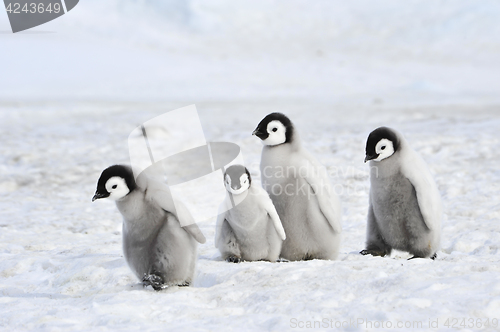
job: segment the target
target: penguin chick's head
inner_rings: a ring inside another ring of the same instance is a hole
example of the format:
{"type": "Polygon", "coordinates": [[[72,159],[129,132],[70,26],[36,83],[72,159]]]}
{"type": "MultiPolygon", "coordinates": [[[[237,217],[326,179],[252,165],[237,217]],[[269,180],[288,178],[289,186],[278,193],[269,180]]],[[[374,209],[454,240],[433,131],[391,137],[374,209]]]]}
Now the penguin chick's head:
{"type": "Polygon", "coordinates": [[[98,181],[96,192],[91,201],[102,198],[109,198],[116,201],[124,197],[136,188],[136,184],[134,178],[132,170],[130,167],[121,165],[115,165],[109,167],[103,171],[98,181]]]}
{"type": "Polygon", "coordinates": [[[249,172],[247,168],[241,165],[232,165],[226,169],[224,176],[224,183],[227,191],[235,195],[241,194],[250,188],[251,182],[251,177],[249,172]]]}
{"type": "Polygon", "coordinates": [[[371,132],[367,140],[366,147],[366,153],[365,162],[370,161],[368,160],[380,161],[387,158],[391,156],[398,150],[399,146],[399,140],[395,132],[391,128],[385,127],[380,127],[371,132]]]}
{"type": "Polygon", "coordinates": [[[264,145],[273,146],[280,145],[278,144],[288,143],[292,141],[294,129],[293,125],[289,118],[285,115],[281,113],[271,113],[264,118],[259,124],[252,134],[255,135],[261,139],[264,145]]]}

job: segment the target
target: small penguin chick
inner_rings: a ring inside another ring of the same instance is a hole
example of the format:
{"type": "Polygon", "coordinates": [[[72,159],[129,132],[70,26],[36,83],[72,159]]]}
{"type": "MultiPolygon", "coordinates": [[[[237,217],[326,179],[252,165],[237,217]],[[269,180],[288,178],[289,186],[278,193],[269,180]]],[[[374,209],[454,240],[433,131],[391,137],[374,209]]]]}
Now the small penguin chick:
{"type": "Polygon", "coordinates": [[[241,165],[232,165],[226,169],[224,176],[224,183],[228,193],[220,208],[220,212],[217,219],[215,245],[220,251],[222,256],[227,262],[238,263],[242,261],[255,261],[259,260],[278,261],[282,243],[286,236],[278,215],[270,198],[262,188],[252,185],[250,173],[247,168],[241,165]]]}
{"type": "Polygon", "coordinates": [[[269,146],[274,146],[282,144],[292,142],[294,133],[294,128],[292,123],[288,117],[281,113],[276,112],[268,115],[259,123],[257,127],[252,134],[260,138],[263,144],[269,146]]]}
{"type": "Polygon", "coordinates": [[[331,185],[326,168],[302,147],[298,132],[290,119],[282,113],[271,113],[262,119],[253,133],[260,138],[263,144],[260,167],[262,187],[266,190],[274,204],[282,222],[287,235],[282,247],[281,257],[290,260],[323,259],[336,259],[339,249],[341,228],[341,213],[340,202],[331,185]]]}
{"type": "Polygon", "coordinates": [[[145,175],[141,174],[136,182],[131,168],[123,165],[114,165],[104,170],[98,180],[96,192],[91,201],[106,198],[114,200],[119,211],[123,217],[123,250],[126,261],[131,269],[144,286],[151,286],[156,290],[160,290],[172,285],[185,286],[190,284],[193,278],[196,259],[197,241],[202,243],[206,240],[196,224],[189,223],[193,218],[183,204],[173,199],[167,186],[154,182],[145,175]],[[184,221],[185,227],[181,227],[180,220],[184,221]]]}
{"type": "Polygon", "coordinates": [[[393,129],[381,126],[370,133],[367,140],[365,162],[370,160],[370,184],[369,205],[367,221],[366,249],[361,251],[362,255],[385,256],[395,249],[409,252],[416,258],[428,257],[434,259],[440,243],[442,208],[440,195],[435,182],[426,164],[410,146],[402,134],[393,129]]]}

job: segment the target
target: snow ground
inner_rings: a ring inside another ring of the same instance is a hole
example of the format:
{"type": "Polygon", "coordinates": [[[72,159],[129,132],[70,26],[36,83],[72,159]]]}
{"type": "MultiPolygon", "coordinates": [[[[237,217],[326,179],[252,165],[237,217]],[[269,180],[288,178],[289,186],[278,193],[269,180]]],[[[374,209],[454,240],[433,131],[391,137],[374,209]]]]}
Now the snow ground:
{"type": "Polygon", "coordinates": [[[500,198],[500,143],[497,132],[500,127],[500,39],[499,4],[495,1],[435,1],[433,6],[421,1],[317,1],[311,6],[299,1],[239,2],[239,6],[227,1],[86,0],[63,17],[38,28],[14,35],[10,33],[5,13],[0,9],[0,284],[0,329],[9,331],[226,330],[300,330],[299,323],[334,319],[333,330],[365,331],[370,327],[357,321],[418,323],[412,330],[448,330],[444,322],[475,318],[473,326],[468,319],[464,330],[498,330],[479,326],[477,319],[500,319],[500,198]],[[201,246],[194,287],[174,288],[158,293],[142,288],[127,267],[121,251],[121,218],[112,201],[91,202],[98,176],[107,165],[128,163],[127,136],[136,126],[158,115],[193,103],[197,105],[207,140],[237,142],[255,179],[259,179],[260,142],[249,134],[267,113],[279,110],[289,115],[300,131],[304,144],[330,171],[341,194],[344,232],[339,260],[274,264],[263,262],[232,264],[224,263],[213,246],[215,220],[199,225],[209,240],[201,246]],[[408,261],[405,252],[384,258],[362,257],[357,253],[363,249],[369,186],[368,166],[364,164],[364,143],[369,132],[382,124],[399,129],[430,166],[442,195],[445,209],[442,248],[436,261],[419,259],[408,261]],[[438,328],[429,325],[429,319],[439,322],[438,328]]]}
{"type": "MultiPolygon", "coordinates": [[[[2,145],[0,272],[0,326],[7,330],[220,330],[282,330],[291,328],[293,322],[332,319],[340,322],[360,319],[391,322],[423,321],[424,331],[430,319],[439,319],[441,331],[446,318],[498,318],[500,311],[500,250],[499,173],[497,164],[500,159],[498,131],[500,123],[498,108],[461,108],[455,107],[417,108],[404,112],[374,107],[356,110],[326,105],[312,105],[207,103],[197,105],[208,139],[237,142],[242,148],[246,162],[257,177],[261,145],[250,133],[263,116],[272,110],[285,110],[296,123],[307,147],[329,168],[340,167],[333,180],[345,190],[342,194],[344,234],[339,260],[278,263],[261,262],[233,264],[223,262],[213,244],[215,221],[200,225],[209,240],[199,247],[199,260],[194,287],[168,290],[158,293],[141,287],[127,267],[121,252],[121,217],[111,201],[90,202],[101,170],[114,163],[127,163],[127,136],[135,125],[180,105],[151,104],[3,105],[1,115],[1,128],[6,138],[2,145]],[[390,258],[362,257],[357,252],[363,249],[368,188],[368,166],[363,164],[365,139],[370,130],[382,124],[399,128],[430,165],[443,197],[446,215],[443,225],[443,245],[436,261],[420,259],[409,261],[406,253],[396,253],[390,258]]],[[[361,325],[347,330],[364,331],[366,326],[361,325]]]]}

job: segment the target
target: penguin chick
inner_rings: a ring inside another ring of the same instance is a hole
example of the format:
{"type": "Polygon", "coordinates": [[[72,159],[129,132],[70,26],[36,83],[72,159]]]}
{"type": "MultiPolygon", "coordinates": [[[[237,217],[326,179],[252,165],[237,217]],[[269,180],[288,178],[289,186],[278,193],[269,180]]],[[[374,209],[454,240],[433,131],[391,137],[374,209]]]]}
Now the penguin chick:
{"type": "Polygon", "coordinates": [[[336,259],[339,250],[341,227],[341,213],[340,202],[330,183],[326,168],[322,165],[301,146],[297,131],[289,118],[282,113],[270,113],[258,125],[253,134],[260,138],[264,146],[262,152],[260,168],[262,176],[262,186],[268,193],[274,204],[283,224],[287,237],[282,246],[281,257],[291,260],[326,259],[336,259]]]}
{"type": "Polygon", "coordinates": [[[271,200],[266,192],[257,185],[252,185],[252,180],[248,169],[241,165],[232,165],[226,169],[224,176],[224,182],[227,192],[226,197],[220,207],[220,211],[226,211],[218,215],[216,228],[215,245],[219,250],[226,261],[236,263],[242,260],[249,261],[265,260],[273,262],[279,259],[282,244],[286,237],[281,221],[271,200]]]}
{"type": "Polygon", "coordinates": [[[383,256],[391,253],[392,249],[406,251],[418,258],[435,258],[440,245],[441,224],[442,212],[440,194],[426,164],[409,145],[402,134],[393,129],[385,127],[380,127],[371,132],[367,140],[365,162],[370,161],[370,181],[369,206],[367,222],[367,232],[366,249],[360,252],[364,255],[383,256]]]}
{"type": "Polygon", "coordinates": [[[187,286],[192,282],[194,273],[197,251],[197,241],[204,244],[205,238],[198,228],[188,210],[180,202],[174,201],[167,186],[162,187],[141,173],[136,182],[131,168],[123,165],[114,165],[104,170],[98,180],[96,192],[92,200],[107,198],[114,200],[118,209],[123,217],[123,250],[125,258],[129,266],[136,276],[142,281],[144,286],[150,285],[156,290],[160,290],[172,285],[187,286]],[[190,225],[185,227],[181,227],[179,220],[190,225]]]}

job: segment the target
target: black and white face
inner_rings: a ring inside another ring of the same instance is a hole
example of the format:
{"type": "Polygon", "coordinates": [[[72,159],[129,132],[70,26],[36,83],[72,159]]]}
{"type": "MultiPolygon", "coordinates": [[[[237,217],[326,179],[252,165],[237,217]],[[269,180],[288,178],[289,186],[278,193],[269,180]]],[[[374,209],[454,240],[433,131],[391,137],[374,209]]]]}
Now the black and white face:
{"type": "Polygon", "coordinates": [[[226,175],[225,184],[226,190],[234,195],[238,195],[244,192],[249,189],[250,185],[249,180],[247,174],[242,174],[240,178],[238,179],[234,179],[237,181],[233,181],[231,177],[228,175],[226,175]]]}
{"type": "Polygon", "coordinates": [[[110,167],[103,171],[98,181],[96,193],[93,197],[92,201],[103,198],[109,198],[115,201],[120,200],[131,192],[136,186],[133,176],[132,170],[126,166],[116,165],[110,167]]]}
{"type": "Polygon", "coordinates": [[[273,146],[285,143],[286,139],[286,128],[279,120],[275,120],[270,122],[267,126],[267,129],[268,137],[262,141],[264,145],[273,146]]]}
{"type": "Polygon", "coordinates": [[[261,139],[263,144],[269,146],[274,146],[290,142],[292,138],[293,131],[293,127],[291,121],[284,115],[280,113],[272,113],[267,116],[260,122],[258,126],[252,134],[255,135],[261,139]]]}
{"type": "Polygon", "coordinates": [[[118,176],[114,176],[116,177],[112,177],[106,182],[105,187],[107,191],[109,194],[108,198],[112,200],[116,201],[126,196],[130,191],[130,190],[127,185],[125,179],[122,178],[118,176]]]}
{"type": "Polygon", "coordinates": [[[398,148],[398,140],[396,135],[394,131],[389,128],[385,127],[380,127],[375,130],[369,135],[366,146],[366,153],[365,162],[370,160],[377,161],[381,161],[392,156],[396,152],[398,148]]]}
{"type": "Polygon", "coordinates": [[[380,161],[389,157],[393,155],[395,151],[394,152],[394,147],[393,142],[389,140],[384,138],[379,141],[376,145],[376,146],[375,150],[378,155],[378,157],[372,160],[376,161],[380,161]]]}
{"type": "Polygon", "coordinates": [[[228,168],[225,173],[224,180],[225,187],[227,191],[234,195],[238,195],[243,193],[249,189],[251,184],[251,179],[250,175],[248,171],[244,166],[240,165],[233,165],[228,168]]]}

